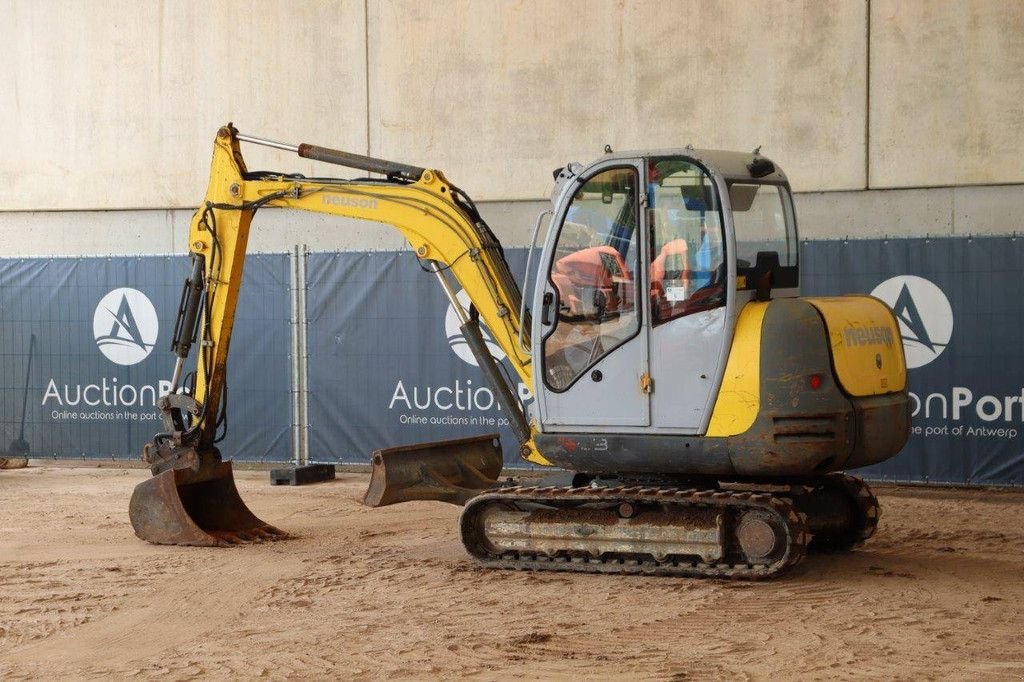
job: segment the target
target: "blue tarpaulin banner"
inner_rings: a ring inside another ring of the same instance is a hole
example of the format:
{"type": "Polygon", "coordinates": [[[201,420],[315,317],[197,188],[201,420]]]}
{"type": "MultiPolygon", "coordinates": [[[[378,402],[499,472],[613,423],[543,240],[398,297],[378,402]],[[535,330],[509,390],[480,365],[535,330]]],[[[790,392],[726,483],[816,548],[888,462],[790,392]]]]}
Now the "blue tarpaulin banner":
{"type": "MultiPolygon", "coordinates": [[[[906,448],[894,459],[859,471],[871,479],[938,483],[1024,485],[1024,360],[1019,344],[1024,316],[1024,241],[1012,237],[807,241],[801,245],[801,282],[805,295],[870,293],[886,301],[898,315],[908,360],[914,431],[906,448]]],[[[34,456],[136,458],[145,441],[161,428],[152,404],[174,365],[168,341],[188,260],[178,256],[0,260],[0,450],[20,437],[24,401],[24,436],[34,456]]],[[[411,253],[403,252],[309,253],[307,263],[308,429],[311,461],[366,463],[375,448],[500,432],[508,464],[521,464],[508,423],[459,332],[458,319],[432,275],[422,271],[411,253]]],[[[287,255],[252,255],[247,263],[229,366],[228,437],[220,446],[226,458],[280,461],[293,458],[290,434],[293,394],[289,334],[291,319],[287,255]]],[[[519,248],[507,253],[514,274],[522,282],[527,253],[519,248]]],[[[532,400],[527,386],[517,386],[525,405],[532,400]]]]}
{"type": "MultiPolygon", "coordinates": [[[[167,388],[175,360],[169,346],[183,281],[190,270],[186,256],[147,256],[33,259],[0,259],[0,453],[19,437],[29,443],[31,456],[138,458],[145,443],[163,429],[154,402],[167,388]]],[[[220,447],[224,458],[284,461],[292,458],[290,396],[289,333],[290,327],[289,266],[286,254],[253,255],[247,262],[228,372],[228,433],[220,447]]]]}
{"type": "MultiPolygon", "coordinates": [[[[914,429],[909,444],[898,457],[859,472],[872,479],[938,483],[1024,485],[1024,356],[1018,348],[1024,312],[1024,241],[1009,237],[810,241],[802,243],[801,280],[805,295],[872,293],[891,305],[898,315],[910,369],[914,429]]],[[[421,271],[410,253],[310,254],[308,283],[311,457],[326,461],[366,462],[373,448],[486,433],[503,419],[467,349],[462,354],[456,321],[432,276],[421,271]]],[[[507,464],[520,464],[508,429],[500,429],[507,464]]],[[[508,258],[521,282],[525,261],[524,250],[511,250],[508,258]]]]}
{"type": "MultiPolygon", "coordinates": [[[[307,266],[307,286],[310,460],[367,463],[373,449],[499,432],[506,462],[520,464],[517,442],[483,375],[459,331],[459,320],[433,275],[422,270],[411,252],[375,252],[367,253],[310,253],[307,266]]],[[[522,281],[526,255],[524,250],[511,250],[506,254],[517,281],[522,281]]],[[[531,399],[527,387],[519,385],[520,395],[526,403],[531,399]]],[[[493,355],[504,357],[497,345],[488,343],[493,355]]],[[[509,375],[516,378],[509,365],[509,375]]]]}

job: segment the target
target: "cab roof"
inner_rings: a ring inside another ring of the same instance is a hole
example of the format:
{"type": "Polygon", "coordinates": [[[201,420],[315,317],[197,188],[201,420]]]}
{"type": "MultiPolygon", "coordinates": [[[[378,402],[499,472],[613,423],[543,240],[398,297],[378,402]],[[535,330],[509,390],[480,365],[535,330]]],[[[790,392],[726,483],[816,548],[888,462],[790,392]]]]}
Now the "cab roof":
{"type": "Polygon", "coordinates": [[[711,169],[719,172],[729,180],[755,180],[759,182],[783,183],[787,181],[786,175],[778,165],[773,162],[774,172],[758,177],[753,176],[748,167],[755,159],[770,161],[767,157],[751,152],[742,152],[686,147],[649,150],[630,150],[608,153],[593,161],[591,166],[606,160],[667,157],[684,157],[694,160],[711,169]]]}

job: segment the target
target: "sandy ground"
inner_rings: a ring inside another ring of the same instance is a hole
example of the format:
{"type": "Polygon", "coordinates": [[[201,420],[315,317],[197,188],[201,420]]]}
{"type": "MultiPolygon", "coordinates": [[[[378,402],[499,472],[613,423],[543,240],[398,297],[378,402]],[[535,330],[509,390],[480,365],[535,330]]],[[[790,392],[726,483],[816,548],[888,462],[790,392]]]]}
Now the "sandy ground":
{"type": "Polygon", "coordinates": [[[156,547],[135,539],[125,513],[132,487],[148,473],[142,470],[35,467],[0,473],[0,678],[285,678],[617,678],[660,679],[884,678],[895,679],[958,678],[1018,679],[1024,676],[1024,493],[881,489],[883,516],[880,532],[864,549],[847,555],[813,556],[786,579],[765,583],[486,571],[473,566],[456,537],[456,507],[418,502],[374,511],[357,504],[368,477],[342,473],[336,482],[304,487],[270,487],[267,472],[239,472],[239,489],[258,515],[297,535],[289,541],[226,549],[156,547]]]}

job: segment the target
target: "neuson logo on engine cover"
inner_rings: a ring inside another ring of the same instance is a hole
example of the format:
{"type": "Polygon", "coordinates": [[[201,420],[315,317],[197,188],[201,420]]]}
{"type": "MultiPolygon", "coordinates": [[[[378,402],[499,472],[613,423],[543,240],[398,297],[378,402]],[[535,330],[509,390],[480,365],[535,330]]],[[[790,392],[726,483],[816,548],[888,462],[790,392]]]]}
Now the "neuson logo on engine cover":
{"type": "Polygon", "coordinates": [[[141,292],[132,288],[118,288],[105,295],[98,304],[95,310],[93,320],[93,330],[96,343],[103,355],[116,364],[125,366],[137,364],[146,358],[152,351],[158,337],[159,325],[157,314],[150,300],[141,292]]]}
{"type": "Polygon", "coordinates": [[[891,348],[893,342],[893,336],[890,328],[886,327],[877,326],[864,328],[846,327],[844,330],[844,342],[848,346],[884,345],[891,348]]]}
{"type": "Polygon", "coordinates": [[[953,315],[949,301],[941,289],[929,280],[918,276],[904,275],[891,278],[879,284],[871,293],[888,304],[894,311],[898,319],[908,368],[912,369],[924,366],[936,359],[945,350],[952,336],[953,326],[953,315]]]}

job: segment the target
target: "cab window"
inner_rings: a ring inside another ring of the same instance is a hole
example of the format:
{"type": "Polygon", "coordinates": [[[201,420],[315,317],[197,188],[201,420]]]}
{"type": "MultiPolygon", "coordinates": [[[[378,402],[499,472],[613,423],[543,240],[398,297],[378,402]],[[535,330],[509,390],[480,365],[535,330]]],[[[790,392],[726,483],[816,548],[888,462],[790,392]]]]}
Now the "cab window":
{"type": "Polygon", "coordinates": [[[798,248],[792,202],[788,189],[782,185],[739,182],[731,182],[728,187],[735,231],[737,272],[741,289],[752,288],[756,285],[758,259],[768,258],[774,270],[773,287],[794,287],[798,285],[798,248]],[[778,257],[778,265],[774,264],[774,257],[778,257]]]}
{"type": "Polygon", "coordinates": [[[650,283],[653,323],[658,324],[686,315],[724,305],[726,295],[723,238],[720,204],[713,181],[701,167],[681,159],[652,159],[648,165],[648,198],[651,248],[650,283]]]}
{"type": "Polygon", "coordinates": [[[549,278],[557,294],[557,313],[554,331],[543,340],[545,383],[555,391],[565,390],[579,377],[602,358],[640,331],[638,293],[635,283],[639,257],[638,240],[639,211],[638,204],[638,175],[634,167],[620,167],[603,171],[590,178],[576,191],[560,228],[549,278]]]}

